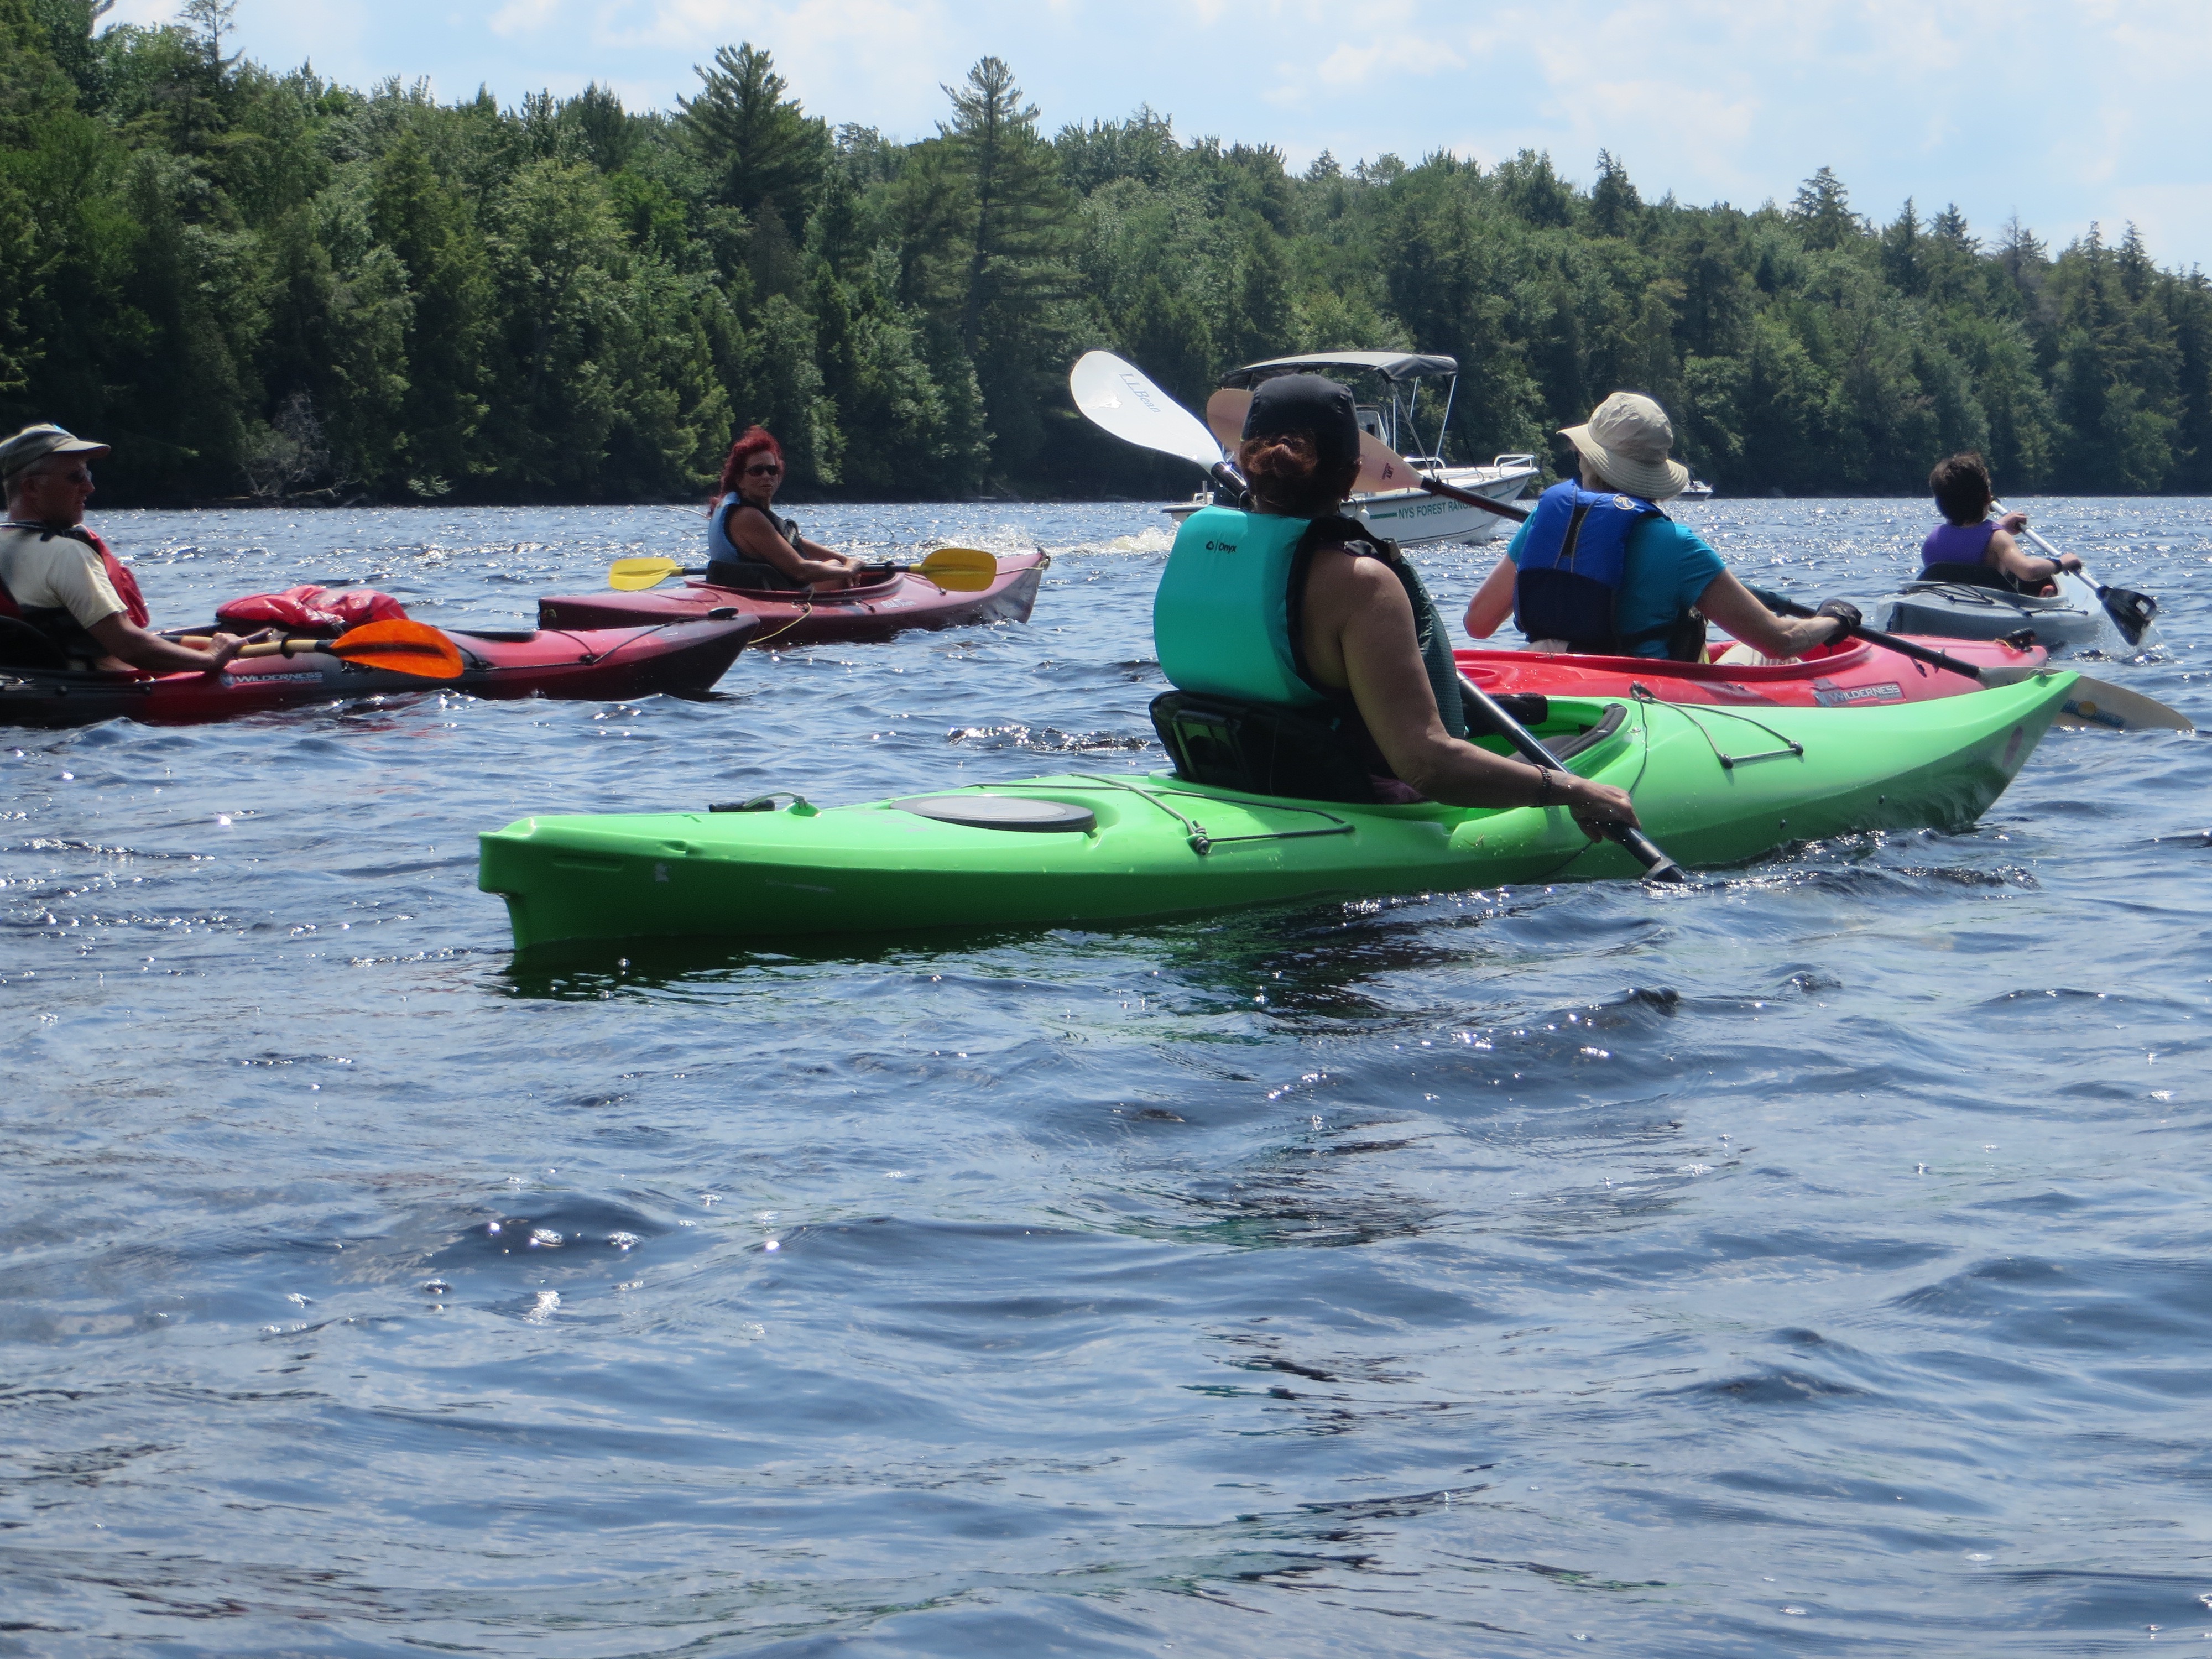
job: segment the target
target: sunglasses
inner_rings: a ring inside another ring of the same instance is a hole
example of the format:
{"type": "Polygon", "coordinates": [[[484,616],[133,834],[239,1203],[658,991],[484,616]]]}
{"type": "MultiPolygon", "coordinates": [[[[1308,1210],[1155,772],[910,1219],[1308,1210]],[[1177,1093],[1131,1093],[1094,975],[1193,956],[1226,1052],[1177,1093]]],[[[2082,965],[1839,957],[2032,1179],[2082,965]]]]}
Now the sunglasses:
{"type": "Polygon", "coordinates": [[[763,465],[750,465],[744,469],[744,476],[771,476],[781,473],[784,470],[781,463],[770,463],[763,465]]]}

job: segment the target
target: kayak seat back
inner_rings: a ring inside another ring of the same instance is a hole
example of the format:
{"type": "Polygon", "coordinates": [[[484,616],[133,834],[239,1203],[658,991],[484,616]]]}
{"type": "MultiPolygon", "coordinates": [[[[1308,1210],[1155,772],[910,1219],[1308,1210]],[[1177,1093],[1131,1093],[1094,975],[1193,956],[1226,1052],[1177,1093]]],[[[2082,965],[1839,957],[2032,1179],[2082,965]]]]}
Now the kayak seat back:
{"type": "Polygon", "coordinates": [[[1173,761],[1176,775],[1188,781],[1258,794],[1348,803],[1374,803],[1377,799],[1375,766],[1360,753],[1356,735],[1346,729],[1345,716],[1246,702],[1212,693],[1166,692],[1154,699],[1149,709],[1155,729],[1173,761]]]}
{"type": "Polygon", "coordinates": [[[0,617],[0,667],[55,670],[68,670],[71,665],[70,659],[57,641],[36,626],[14,617],[0,617]]]}
{"type": "MultiPolygon", "coordinates": [[[[1625,723],[1628,713],[1625,705],[1617,702],[1607,703],[1597,723],[1573,732],[1541,739],[1543,747],[1562,763],[1610,740],[1625,723]]],[[[1540,714],[1533,721],[1516,713],[1523,724],[1540,724],[1544,716],[1540,714]]],[[[1542,705],[1547,702],[1542,696],[1530,694],[1524,700],[1542,705]]],[[[1507,707],[1522,698],[1501,697],[1497,700],[1507,707]]]]}
{"type": "Polygon", "coordinates": [[[2005,573],[1985,564],[1950,562],[1938,562],[1927,565],[1909,586],[1946,584],[1985,588],[2016,596],[2031,592],[2005,573]]]}
{"type": "MultiPolygon", "coordinates": [[[[1255,794],[1360,804],[1383,799],[1377,787],[1385,762],[1365,751],[1364,734],[1352,726],[1356,716],[1290,709],[1279,705],[1252,703],[1211,694],[1170,691],[1154,699],[1150,712],[1156,730],[1175,763],[1176,775],[1186,781],[1255,794]]],[[[1594,726],[1545,740],[1545,746],[1562,762],[1611,738],[1626,718],[1624,706],[1610,702],[1594,726]]],[[[1550,701],[1541,694],[1510,694],[1496,698],[1504,713],[1523,726],[1540,726],[1550,720],[1550,701]]],[[[1469,739],[1504,736],[1504,728],[1492,726],[1478,704],[1468,708],[1469,739]]]]}

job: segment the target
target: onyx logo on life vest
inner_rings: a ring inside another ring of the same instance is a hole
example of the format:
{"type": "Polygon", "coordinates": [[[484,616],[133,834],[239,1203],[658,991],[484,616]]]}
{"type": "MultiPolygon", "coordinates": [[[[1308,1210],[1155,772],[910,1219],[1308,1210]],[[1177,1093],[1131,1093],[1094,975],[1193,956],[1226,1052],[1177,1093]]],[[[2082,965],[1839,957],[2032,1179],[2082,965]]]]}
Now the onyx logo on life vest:
{"type": "Polygon", "coordinates": [[[1205,544],[1205,550],[1211,552],[1234,553],[1237,550],[1238,544],[1231,542],[1219,541],[1209,538],[1205,544]]]}

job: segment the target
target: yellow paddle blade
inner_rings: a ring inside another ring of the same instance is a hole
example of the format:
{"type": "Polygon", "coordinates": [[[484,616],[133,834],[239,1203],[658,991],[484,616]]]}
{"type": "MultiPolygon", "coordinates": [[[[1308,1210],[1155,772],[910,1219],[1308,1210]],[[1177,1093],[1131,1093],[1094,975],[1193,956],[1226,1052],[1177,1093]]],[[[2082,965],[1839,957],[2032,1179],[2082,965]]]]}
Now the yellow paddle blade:
{"type": "Polygon", "coordinates": [[[459,678],[465,667],[459,648],[447,635],[426,624],[403,619],[367,623],[317,647],[349,661],[416,677],[434,679],[459,678]]]}
{"type": "Polygon", "coordinates": [[[685,567],[675,561],[658,557],[640,556],[618,559],[611,567],[608,578],[611,587],[621,591],[639,591],[652,587],[670,576],[684,574],[685,567]]]}
{"type": "Polygon", "coordinates": [[[948,546],[934,550],[913,568],[948,592],[981,592],[988,588],[997,579],[999,573],[997,559],[986,550],[948,546]]]}

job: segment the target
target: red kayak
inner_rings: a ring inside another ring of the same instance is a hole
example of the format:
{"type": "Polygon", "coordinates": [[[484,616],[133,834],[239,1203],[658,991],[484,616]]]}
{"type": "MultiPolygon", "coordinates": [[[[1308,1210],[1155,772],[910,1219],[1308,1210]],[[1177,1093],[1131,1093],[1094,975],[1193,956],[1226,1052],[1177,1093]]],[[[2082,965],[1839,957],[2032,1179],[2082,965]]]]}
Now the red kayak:
{"type": "Polygon", "coordinates": [[[458,678],[435,680],[351,663],[317,651],[238,659],[222,674],[81,672],[0,665],[0,726],[75,726],[119,717],[160,724],[198,723],[319,702],[436,691],[458,691],[485,698],[547,697],[617,700],[657,693],[702,695],[724,675],[759,623],[749,617],[585,630],[443,630],[461,653],[464,671],[458,678]]]}
{"type": "Polygon", "coordinates": [[[750,590],[710,586],[702,578],[688,577],[681,586],[632,592],[616,591],[540,599],[540,626],[605,627],[699,617],[725,607],[759,619],[760,629],[752,642],[758,648],[842,641],[875,642],[910,629],[933,629],[1000,620],[1027,621],[1049,557],[1040,550],[998,556],[998,576],[986,589],[975,592],[948,591],[917,572],[902,571],[869,585],[823,592],[750,590]]]}
{"type": "MultiPolygon", "coordinates": [[[[1462,673],[1493,695],[1522,693],[1606,698],[1633,696],[1640,687],[1656,700],[1679,703],[1842,707],[1881,706],[1950,696],[1982,689],[1972,678],[1928,665],[1869,641],[1855,640],[1814,647],[1797,660],[1774,664],[1690,663],[1656,659],[1462,649],[1454,654],[1462,673]]],[[[2031,670],[2042,665],[2048,654],[2040,646],[2021,649],[2001,641],[1932,638],[1913,640],[1981,669],[2031,670]]]]}

